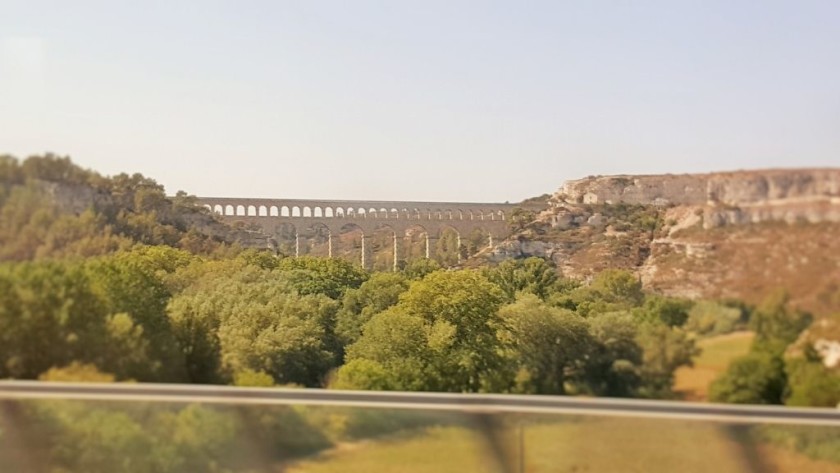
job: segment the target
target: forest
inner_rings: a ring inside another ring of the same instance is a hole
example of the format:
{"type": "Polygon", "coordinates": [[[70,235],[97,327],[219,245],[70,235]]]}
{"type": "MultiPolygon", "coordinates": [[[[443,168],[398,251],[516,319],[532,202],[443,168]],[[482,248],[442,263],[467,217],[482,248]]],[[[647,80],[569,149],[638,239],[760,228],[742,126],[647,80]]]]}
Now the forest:
{"type": "Polygon", "coordinates": [[[499,392],[671,398],[674,372],[698,355],[698,338],[748,328],[757,333],[750,355],[738,360],[712,388],[716,401],[834,406],[840,399],[836,378],[825,374],[815,354],[786,358],[785,352],[810,322],[811,315],[789,308],[783,290],[755,308],[737,301],[693,301],[646,293],[637,277],[627,271],[605,270],[588,282],[563,278],[550,263],[536,257],[472,269],[441,267],[435,260],[415,259],[398,272],[369,272],[348,261],[315,257],[295,258],[242,248],[217,236],[208,236],[197,223],[214,219],[183,191],[170,199],[155,181],[137,174],[105,177],[79,167],[67,158],[45,155],[20,161],[7,155],[0,160],[0,340],[0,378],[36,379],[53,370],[94,369],[119,381],[241,384],[250,382],[311,387],[466,392],[499,392]],[[62,200],[56,184],[89,198],[79,204],[62,200]]]}
{"type": "MultiPolygon", "coordinates": [[[[345,260],[306,256],[297,258],[237,246],[220,233],[207,234],[208,225],[222,225],[185,193],[169,198],[155,181],[137,174],[105,177],[78,167],[66,158],[48,155],[19,160],[5,155],[0,162],[0,379],[189,383],[346,389],[577,395],[669,399],[680,398],[673,388],[676,369],[693,364],[703,337],[746,329],[756,334],[748,355],[739,358],[711,385],[711,400],[721,402],[834,407],[840,400],[840,377],[828,373],[813,350],[791,357],[791,348],[813,317],[789,306],[783,289],[756,307],[734,300],[698,301],[645,293],[638,277],[628,271],[604,270],[588,281],[563,278],[552,264],[540,258],[508,260],[497,265],[466,269],[446,267],[427,259],[412,260],[399,271],[367,271],[345,260]],[[78,203],[61,196],[68,189],[87,198],[78,203]]],[[[186,408],[160,421],[173,423],[227,422],[197,408],[186,408]]],[[[328,441],[314,433],[300,438],[302,452],[320,448],[328,441]]],[[[74,417],[51,416],[47,407],[34,415],[53,427],[74,417]]],[[[282,428],[265,421],[264,429],[282,428]]]]}

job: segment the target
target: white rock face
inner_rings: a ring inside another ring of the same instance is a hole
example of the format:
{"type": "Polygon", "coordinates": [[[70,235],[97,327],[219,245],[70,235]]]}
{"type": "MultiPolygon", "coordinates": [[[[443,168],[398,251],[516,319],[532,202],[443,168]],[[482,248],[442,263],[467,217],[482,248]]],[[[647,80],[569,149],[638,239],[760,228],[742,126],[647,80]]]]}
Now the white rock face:
{"type": "Polygon", "coordinates": [[[814,342],[814,347],[821,357],[824,365],[828,368],[832,368],[840,366],[840,341],[823,339],[819,339],[814,342]]]}
{"type": "Polygon", "coordinates": [[[587,224],[593,226],[602,226],[606,223],[606,219],[603,215],[599,213],[595,213],[587,219],[587,224]]]}
{"type": "Polygon", "coordinates": [[[545,258],[551,258],[554,251],[554,244],[539,241],[523,240],[509,240],[493,248],[490,254],[490,260],[497,262],[512,258],[520,258],[533,256],[545,258]]]}
{"type": "Polygon", "coordinates": [[[696,204],[705,202],[705,194],[706,182],[704,175],[651,175],[647,176],[608,176],[587,178],[578,180],[567,181],[561,189],[555,196],[556,200],[580,204],[615,204],[619,203],[668,205],[673,204],[696,204]]]}
{"type": "Polygon", "coordinates": [[[769,170],[687,175],[601,176],[569,181],[554,195],[554,201],[572,204],[615,204],[620,203],[665,206],[698,206],[703,208],[704,228],[711,228],[726,225],[771,221],[798,222],[840,222],[840,169],[804,169],[800,170],[769,170]]]}

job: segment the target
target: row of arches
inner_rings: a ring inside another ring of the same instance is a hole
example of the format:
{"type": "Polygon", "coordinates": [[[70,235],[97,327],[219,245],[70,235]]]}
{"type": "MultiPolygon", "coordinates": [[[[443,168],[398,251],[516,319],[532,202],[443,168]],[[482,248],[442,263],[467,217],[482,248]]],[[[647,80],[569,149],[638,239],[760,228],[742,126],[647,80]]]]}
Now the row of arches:
{"type": "Polygon", "coordinates": [[[288,217],[321,218],[399,219],[414,220],[505,220],[506,216],[503,210],[474,210],[448,209],[391,208],[335,207],[305,206],[225,205],[204,205],[208,210],[222,216],[288,217]]]}

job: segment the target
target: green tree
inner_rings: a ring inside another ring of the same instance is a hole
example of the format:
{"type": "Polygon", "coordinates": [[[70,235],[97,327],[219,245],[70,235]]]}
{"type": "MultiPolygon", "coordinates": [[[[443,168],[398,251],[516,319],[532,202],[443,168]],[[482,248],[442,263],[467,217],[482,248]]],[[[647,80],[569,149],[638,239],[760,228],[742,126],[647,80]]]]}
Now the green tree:
{"type": "Polygon", "coordinates": [[[641,282],[638,277],[628,271],[622,270],[609,269],[599,273],[594,279],[589,288],[601,299],[609,303],[622,304],[626,304],[631,307],[640,305],[644,299],[644,295],[641,282]]]}
{"type": "Polygon", "coordinates": [[[628,271],[620,270],[606,270],[597,274],[590,284],[570,290],[566,296],[562,295],[552,297],[552,304],[572,309],[584,316],[601,313],[627,310],[641,305],[644,299],[641,282],[637,277],[628,271]]]}
{"type": "Polygon", "coordinates": [[[489,243],[489,235],[480,229],[475,229],[467,234],[462,240],[466,257],[471,257],[473,256],[482,250],[488,247],[489,243]]]}
{"type": "Polygon", "coordinates": [[[440,263],[444,267],[451,267],[457,265],[463,256],[461,249],[459,233],[451,228],[446,228],[442,233],[435,243],[434,259],[440,263]]]}
{"type": "Polygon", "coordinates": [[[796,340],[798,336],[810,323],[812,319],[810,314],[798,311],[793,311],[788,308],[789,295],[783,291],[778,291],[766,297],[751,316],[749,324],[751,329],[756,333],[753,349],[781,355],[789,344],[796,340]]]}
{"type": "Polygon", "coordinates": [[[765,352],[754,352],[733,361],[725,373],[711,383],[709,394],[712,401],[745,404],[782,404],[785,393],[787,378],[784,368],[784,363],[780,356],[765,352]]]}
{"type": "Polygon", "coordinates": [[[256,371],[249,369],[244,369],[233,374],[233,383],[235,386],[246,387],[272,387],[276,385],[272,376],[262,371],[256,371]]]}
{"type": "Polygon", "coordinates": [[[6,338],[0,350],[7,376],[33,378],[50,368],[66,365],[74,361],[93,364],[120,379],[133,379],[141,381],[182,381],[186,379],[182,354],[169,324],[165,308],[171,295],[161,278],[165,273],[150,262],[149,255],[132,252],[97,258],[83,262],[71,261],[39,262],[0,266],[0,286],[4,286],[3,307],[0,311],[0,338],[6,338]]]}
{"type": "Polygon", "coordinates": [[[516,233],[523,230],[536,219],[536,212],[517,207],[510,213],[508,221],[509,227],[512,233],[516,233]]]}
{"type": "Polygon", "coordinates": [[[448,391],[477,391],[489,388],[485,385],[489,376],[502,362],[495,331],[499,328],[498,311],[504,296],[498,287],[476,271],[464,270],[431,273],[421,280],[413,282],[397,306],[409,314],[420,317],[427,325],[442,356],[438,358],[437,368],[444,381],[444,389],[448,391]]]}
{"type": "Polygon", "coordinates": [[[54,367],[41,374],[38,379],[42,381],[61,382],[83,382],[106,383],[115,381],[114,375],[101,372],[95,365],[80,363],[75,361],[62,368],[54,367]]]}
{"type": "Polygon", "coordinates": [[[166,309],[172,295],[165,282],[164,277],[188,263],[190,256],[173,249],[142,248],[131,252],[121,253],[89,262],[86,268],[92,289],[102,295],[103,309],[110,315],[107,320],[107,328],[112,337],[120,340],[120,345],[135,349],[133,359],[109,358],[103,361],[105,370],[140,381],[179,382],[187,379],[184,358],[173,332],[166,309]]]}
{"type": "Polygon", "coordinates": [[[171,301],[168,310],[173,329],[183,350],[190,378],[194,382],[212,382],[229,379],[237,373],[247,370],[260,371],[271,375],[277,384],[320,385],[327,372],[339,362],[342,348],[335,334],[335,315],[339,305],[323,294],[297,294],[294,281],[288,281],[289,271],[271,271],[248,265],[229,273],[229,266],[222,265],[194,283],[171,301]]]}
{"type": "Polygon", "coordinates": [[[50,228],[58,217],[58,209],[35,183],[30,182],[25,185],[14,186],[8,190],[4,200],[4,204],[0,211],[0,260],[9,261],[21,261],[34,259],[50,233],[50,228]]]}
{"type": "Polygon", "coordinates": [[[634,309],[634,315],[642,320],[655,323],[661,323],[669,327],[680,327],[684,325],[689,316],[689,312],[692,306],[692,302],[688,300],[679,299],[654,295],[649,295],[644,298],[644,303],[641,307],[634,309]]]}
{"type": "Polygon", "coordinates": [[[631,314],[624,312],[611,312],[588,318],[590,333],[595,342],[589,356],[582,390],[591,394],[618,397],[633,397],[641,384],[641,368],[644,351],[638,344],[637,339],[638,327],[631,314]]]}
{"type": "Polygon", "coordinates": [[[738,307],[733,307],[726,304],[712,301],[699,301],[693,305],[689,312],[689,316],[684,327],[688,330],[703,335],[712,335],[729,333],[735,330],[746,320],[745,311],[738,307]]]}
{"type": "Polygon", "coordinates": [[[540,394],[565,394],[567,383],[577,383],[583,377],[586,366],[586,360],[594,342],[591,337],[585,319],[569,311],[548,306],[534,294],[522,294],[514,303],[501,308],[499,312],[505,328],[500,334],[500,339],[511,348],[510,356],[518,371],[516,391],[540,394]]]}
{"type": "Polygon", "coordinates": [[[334,382],[329,386],[334,389],[355,390],[397,390],[409,379],[394,379],[404,373],[393,373],[380,363],[369,359],[360,358],[351,360],[339,368],[334,382]]]}
{"type": "Polygon", "coordinates": [[[429,343],[430,329],[422,317],[409,314],[397,307],[393,307],[374,316],[364,327],[363,334],[356,343],[350,346],[347,351],[347,363],[338,370],[336,387],[359,389],[390,389],[414,391],[441,390],[443,386],[439,375],[432,366],[436,354],[429,343]]]}
{"type": "Polygon", "coordinates": [[[340,259],[310,257],[305,256],[298,258],[285,258],[279,261],[276,270],[291,273],[289,279],[299,294],[323,294],[333,299],[340,299],[348,288],[358,288],[370,275],[359,266],[340,259]]]}
{"type": "Polygon", "coordinates": [[[639,344],[643,349],[643,357],[640,369],[641,381],[640,393],[646,397],[665,398],[673,396],[672,388],[676,370],[683,366],[691,366],[693,358],[700,353],[692,335],[678,327],[671,327],[657,319],[654,323],[644,323],[639,326],[637,338],[639,344]]]}
{"type": "Polygon", "coordinates": [[[0,155],[0,188],[17,184],[23,184],[24,176],[18,160],[12,156],[8,155],[0,155]]]}
{"type": "Polygon", "coordinates": [[[409,262],[403,270],[403,274],[409,279],[412,280],[421,279],[427,275],[441,269],[440,265],[436,260],[425,258],[421,258],[409,262]]]}
{"type": "Polygon", "coordinates": [[[351,288],[346,291],[342,300],[342,307],[337,316],[337,332],[342,338],[345,344],[354,343],[360,336],[364,325],[374,315],[381,312],[397,303],[401,294],[408,288],[409,283],[405,276],[399,273],[380,273],[375,273],[357,289],[351,288]]]}
{"type": "Polygon", "coordinates": [[[504,368],[505,362],[496,333],[501,323],[497,311],[503,299],[501,290],[476,271],[435,271],[421,280],[412,282],[408,290],[401,296],[398,304],[372,317],[363,328],[362,336],[347,351],[348,365],[355,360],[368,360],[376,363],[390,374],[390,379],[377,376],[382,370],[375,364],[353,365],[352,371],[338,372],[338,379],[343,382],[352,379],[372,380],[379,385],[393,386],[398,389],[467,392],[499,389],[498,370],[504,368]]]}
{"type": "Polygon", "coordinates": [[[828,407],[837,407],[840,403],[840,375],[826,368],[819,360],[797,359],[788,359],[785,366],[788,377],[789,391],[785,403],[792,406],[828,407]]]}
{"type": "Polygon", "coordinates": [[[556,269],[542,258],[530,257],[522,260],[505,260],[497,266],[485,272],[488,279],[498,285],[506,295],[509,301],[513,301],[519,291],[534,294],[542,299],[546,299],[550,293],[557,281],[556,269]]]}
{"type": "Polygon", "coordinates": [[[20,167],[21,173],[27,178],[55,182],[64,182],[74,184],[86,184],[96,174],[91,171],[84,170],[76,165],[67,157],[59,157],[52,154],[47,154],[43,156],[32,156],[24,160],[20,167]]]}
{"type": "Polygon", "coordinates": [[[279,258],[270,252],[266,251],[261,251],[252,249],[248,249],[239,254],[238,258],[250,265],[254,265],[263,269],[275,269],[279,266],[280,260],[279,258]]]}
{"type": "Polygon", "coordinates": [[[231,374],[247,370],[262,371],[272,376],[277,384],[296,384],[313,387],[320,386],[328,370],[338,363],[338,354],[330,350],[331,344],[322,321],[333,319],[337,304],[322,295],[311,295],[281,294],[274,292],[270,298],[235,302],[220,314],[222,319],[218,329],[222,368],[231,374]]]}
{"type": "Polygon", "coordinates": [[[91,290],[90,283],[82,266],[74,263],[26,263],[9,266],[0,266],[0,290],[3,303],[0,312],[0,377],[35,379],[42,373],[53,367],[63,366],[73,361],[95,364],[102,367],[103,358],[120,350],[120,346],[111,345],[105,323],[107,314],[101,299],[91,290]]]}

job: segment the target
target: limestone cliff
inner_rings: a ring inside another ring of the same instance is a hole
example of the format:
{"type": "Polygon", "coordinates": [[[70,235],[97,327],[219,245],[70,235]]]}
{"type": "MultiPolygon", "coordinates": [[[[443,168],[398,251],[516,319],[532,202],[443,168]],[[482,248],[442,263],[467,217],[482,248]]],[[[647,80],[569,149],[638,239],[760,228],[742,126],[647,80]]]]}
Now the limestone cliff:
{"type": "Polygon", "coordinates": [[[601,176],[566,182],[552,197],[549,208],[524,230],[502,244],[487,256],[490,260],[534,255],[552,259],[566,276],[586,278],[603,269],[618,267],[635,271],[649,289],[668,294],[692,297],[735,297],[756,303],[771,291],[781,287],[789,290],[796,305],[821,313],[840,312],[840,168],[744,171],[689,175],[601,176]]]}
{"type": "Polygon", "coordinates": [[[555,195],[555,199],[573,203],[616,203],[653,204],[660,200],[675,204],[699,205],[709,202],[719,202],[733,205],[785,199],[811,199],[815,197],[840,197],[840,169],[827,168],[823,169],[781,169],[723,172],[706,174],[615,176],[599,176],[567,181],[555,195]]]}
{"type": "MultiPolygon", "coordinates": [[[[223,222],[213,214],[205,211],[202,207],[196,206],[187,208],[182,207],[176,212],[164,212],[170,215],[157,214],[158,219],[186,230],[191,229],[221,242],[236,243],[245,248],[273,248],[276,244],[266,235],[256,229],[232,226],[223,222]]],[[[87,185],[62,182],[32,181],[58,208],[63,213],[78,215],[89,209],[108,214],[130,207],[124,202],[120,202],[118,197],[111,193],[87,185]]],[[[173,207],[170,200],[168,208],[173,207]]]]}
{"type": "Polygon", "coordinates": [[[613,176],[593,177],[568,182],[553,196],[556,202],[575,204],[616,204],[621,203],[659,206],[664,207],[673,205],[702,207],[704,212],[704,227],[709,228],[735,223],[756,223],[765,221],[808,222],[840,222],[840,169],[800,169],[794,170],[767,170],[688,175],[613,176]]]}

